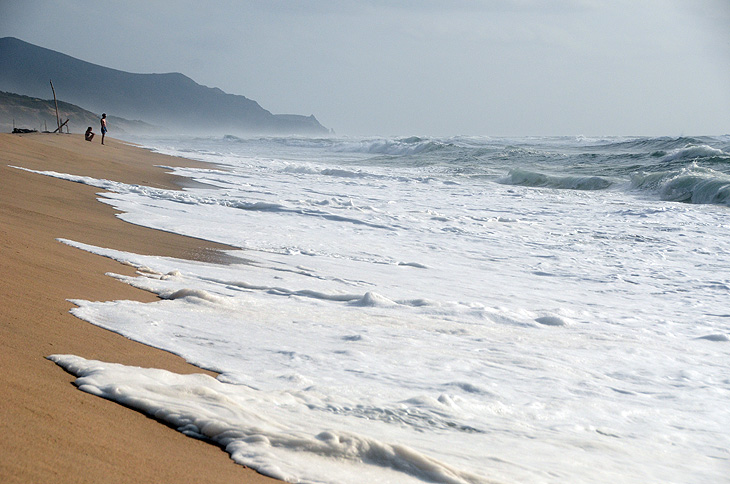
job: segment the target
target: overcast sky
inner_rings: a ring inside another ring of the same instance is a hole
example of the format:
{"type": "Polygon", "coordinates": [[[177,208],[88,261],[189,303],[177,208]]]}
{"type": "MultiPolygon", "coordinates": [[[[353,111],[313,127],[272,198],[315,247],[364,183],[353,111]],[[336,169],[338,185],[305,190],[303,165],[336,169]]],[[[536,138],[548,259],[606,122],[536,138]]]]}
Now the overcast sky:
{"type": "Polygon", "coordinates": [[[181,72],[201,84],[249,97],[273,113],[314,114],[322,124],[344,135],[651,135],[730,134],[730,0],[381,0],[241,1],[134,0],[116,1],[0,0],[0,37],[11,36],[100,65],[137,73],[181,72]]]}

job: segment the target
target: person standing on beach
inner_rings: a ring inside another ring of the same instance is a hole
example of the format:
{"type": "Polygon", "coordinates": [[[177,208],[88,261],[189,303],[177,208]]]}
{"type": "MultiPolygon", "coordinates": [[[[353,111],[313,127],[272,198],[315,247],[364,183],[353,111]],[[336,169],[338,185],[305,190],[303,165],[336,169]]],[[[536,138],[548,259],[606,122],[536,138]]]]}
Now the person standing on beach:
{"type": "Polygon", "coordinates": [[[104,112],[101,116],[101,121],[100,119],[101,127],[101,136],[102,134],[101,142],[102,146],[104,144],[104,140],[107,129],[106,115],[104,112]]]}

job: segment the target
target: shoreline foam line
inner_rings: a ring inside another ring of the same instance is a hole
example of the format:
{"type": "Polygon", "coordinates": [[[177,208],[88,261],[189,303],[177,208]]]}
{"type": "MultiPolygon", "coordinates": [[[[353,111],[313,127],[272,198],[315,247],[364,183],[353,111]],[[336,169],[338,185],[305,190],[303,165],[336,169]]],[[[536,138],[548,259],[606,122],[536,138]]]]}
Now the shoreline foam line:
{"type": "Polygon", "coordinates": [[[82,135],[0,135],[0,251],[0,356],[4,402],[0,409],[0,455],[0,474],[7,483],[44,482],[68,483],[87,482],[171,482],[182,483],[217,482],[273,483],[278,482],[235,464],[222,449],[184,435],[123,406],[81,392],[70,384],[74,378],[45,358],[52,353],[74,353],[90,359],[105,359],[124,364],[159,368],[184,374],[207,373],[164,351],[133,342],[117,334],[79,320],[68,312],[74,305],[66,299],[108,300],[119,299],[154,301],[157,297],[106,276],[107,271],[132,275],[134,270],[115,261],[73,248],[55,239],[62,238],[138,253],[193,259],[200,255],[229,248],[221,245],[128,224],[115,216],[115,209],[98,201],[97,188],[38,175],[6,166],[13,165],[32,170],[47,170],[169,189],[179,188],[179,179],[156,166],[201,166],[205,164],[155,153],[111,139],[104,145],[84,142],[82,135]]]}

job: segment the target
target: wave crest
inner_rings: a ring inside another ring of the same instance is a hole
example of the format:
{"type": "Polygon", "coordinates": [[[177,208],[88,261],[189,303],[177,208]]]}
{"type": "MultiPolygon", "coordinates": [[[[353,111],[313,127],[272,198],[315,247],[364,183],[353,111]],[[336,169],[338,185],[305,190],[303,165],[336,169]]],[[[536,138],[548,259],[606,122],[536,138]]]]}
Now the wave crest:
{"type": "Polygon", "coordinates": [[[682,148],[679,148],[665,154],[663,161],[668,161],[692,159],[703,158],[720,158],[727,157],[730,161],[730,154],[726,153],[723,151],[705,144],[699,145],[688,145],[682,148]]]}
{"type": "Polygon", "coordinates": [[[645,174],[637,174],[632,177],[632,188],[657,193],[662,200],[698,204],[721,204],[730,206],[730,176],[724,174],[708,168],[702,168],[695,165],[675,172],[668,172],[645,174]]]}
{"type": "Polygon", "coordinates": [[[540,187],[560,189],[587,190],[603,190],[608,188],[614,183],[606,178],[595,176],[561,176],[551,175],[520,169],[511,169],[507,176],[499,181],[504,184],[532,187],[540,187]]]}
{"type": "Polygon", "coordinates": [[[388,155],[399,156],[431,152],[444,148],[448,145],[438,141],[425,139],[417,137],[409,137],[411,138],[388,139],[371,139],[355,141],[343,141],[332,147],[334,151],[345,152],[388,155]]]}

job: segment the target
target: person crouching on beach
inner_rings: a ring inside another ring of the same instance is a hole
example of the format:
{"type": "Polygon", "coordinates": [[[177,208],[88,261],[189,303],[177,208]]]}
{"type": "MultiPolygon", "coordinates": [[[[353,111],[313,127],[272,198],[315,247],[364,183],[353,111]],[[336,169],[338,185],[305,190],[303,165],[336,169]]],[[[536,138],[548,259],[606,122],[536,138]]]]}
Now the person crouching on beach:
{"type": "Polygon", "coordinates": [[[100,123],[101,125],[101,133],[102,135],[101,142],[102,146],[104,144],[104,140],[107,129],[106,115],[104,112],[101,117],[100,123]]]}
{"type": "Polygon", "coordinates": [[[85,140],[90,142],[94,139],[92,138],[96,135],[92,132],[92,127],[88,127],[85,133],[85,140]]]}

